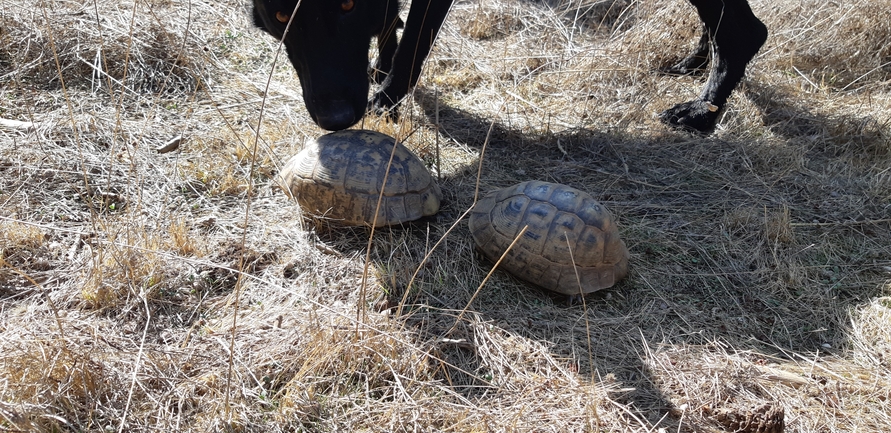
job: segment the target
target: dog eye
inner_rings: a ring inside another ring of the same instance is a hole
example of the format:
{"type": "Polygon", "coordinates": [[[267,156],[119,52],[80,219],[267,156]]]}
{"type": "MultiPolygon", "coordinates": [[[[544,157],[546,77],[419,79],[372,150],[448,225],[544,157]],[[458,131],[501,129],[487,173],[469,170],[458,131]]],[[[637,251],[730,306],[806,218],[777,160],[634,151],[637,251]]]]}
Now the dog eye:
{"type": "Polygon", "coordinates": [[[341,9],[343,12],[347,12],[351,11],[354,7],[355,5],[355,1],[353,0],[343,0],[341,4],[341,9]]]}
{"type": "Polygon", "coordinates": [[[290,15],[280,11],[275,13],[275,17],[279,22],[284,23],[288,23],[290,19],[290,15]]]}

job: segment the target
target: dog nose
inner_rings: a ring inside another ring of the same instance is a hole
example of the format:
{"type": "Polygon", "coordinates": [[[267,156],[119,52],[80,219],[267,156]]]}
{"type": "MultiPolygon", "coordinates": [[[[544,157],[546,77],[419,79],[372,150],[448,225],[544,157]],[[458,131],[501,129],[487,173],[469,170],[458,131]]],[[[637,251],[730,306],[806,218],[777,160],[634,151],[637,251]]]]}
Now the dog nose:
{"type": "Polygon", "coordinates": [[[327,100],[325,104],[318,104],[325,108],[320,109],[314,119],[321,128],[331,131],[336,131],[348,128],[356,123],[361,117],[361,113],[357,113],[352,104],[342,99],[327,100]]]}

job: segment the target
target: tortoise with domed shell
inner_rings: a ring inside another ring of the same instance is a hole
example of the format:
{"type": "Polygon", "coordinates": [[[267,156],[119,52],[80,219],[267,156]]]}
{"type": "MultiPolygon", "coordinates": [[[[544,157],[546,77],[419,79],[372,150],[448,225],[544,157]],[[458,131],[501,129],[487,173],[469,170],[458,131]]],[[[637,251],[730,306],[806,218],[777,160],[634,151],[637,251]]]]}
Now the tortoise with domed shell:
{"type": "Polygon", "coordinates": [[[277,180],[279,185],[300,204],[302,211],[313,216],[323,217],[344,225],[369,225],[382,226],[399,224],[434,214],[439,210],[442,193],[422,161],[400,142],[385,134],[366,130],[346,130],[324,135],[310,142],[282,168],[277,180]]]}
{"type": "Polygon", "coordinates": [[[610,211],[589,194],[569,186],[539,181],[528,181],[492,192],[480,199],[471,212],[469,226],[478,250],[495,264],[516,238],[516,242],[498,266],[522,279],[555,292],[567,295],[583,295],[613,286],[628,273],[629,253],[619,234],[610,211]]]}

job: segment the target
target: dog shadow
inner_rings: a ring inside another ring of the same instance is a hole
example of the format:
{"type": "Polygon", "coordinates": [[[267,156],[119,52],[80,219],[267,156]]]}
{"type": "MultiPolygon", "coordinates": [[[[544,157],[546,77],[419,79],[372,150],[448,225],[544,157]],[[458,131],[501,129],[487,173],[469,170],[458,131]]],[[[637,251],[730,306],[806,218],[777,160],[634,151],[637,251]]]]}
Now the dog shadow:
{"type": "MultiPolygon", "coordinates": [[[[440,133],[462,146],[486,152],[482,159],[442,177],[441,184],[447,198],[438,221],[425,221],[390,230],[429,241],[445,236],[448,225],[473,205],[478,163],[482,171],[479,188],[481,192],[532,179],[563,183],[587,190],[615,212],[632,256],[630,276],[613,287],[588,295],[583,306],[520,281],[503,272],[495,272],[482,291],[476,287],[492,266],[475,251],[465,222],[459,222],[440,251],[433,252],[417,280],[407,274],[394,276],[389,286],[392,306],[407,298],[402,321],[424,341],[451,341],[437,346],[442,366],[440,378],[466,397],[482,398],[496,390],[487,381],[491,373],[472,345],[482,324],[504,333],[544,344],[555,358],[561,359],[584,380],[592,380],[622,391],[609,395],[653,426],[698,431],[709,427],[685,418],[652,370],[653,353],[666,346],[713,346],[716,342],[767,360],[790,359],[790,353],[826,353],[825,346],[843,346],[848,323],[834,319],[882,294],[880,286],[837,291],[831,294],[803,293],[783,287],[792,270],[758,262],[759,258],[738,257],[739,264],[721,265],[714,256],[727,253],[706,250],[696,239],[711,236],[739,237],[739,241],[769,250],[771,240],[784,242],[782,233],[762,232],[771,217],[758,214],[764,209],[796,208],[797,192],[773,189],[768,185],[747,184],[737,188],[728,187],[722,172],[751,170],[743,159],[764,150],[743,140],[735,142],[668,131],[651,140],[579,128],[553,133],[527,133],[438,102],[433,94],[417,88],[414,98],[427,122],[437,122],[440,133]],[[738,226],[722,234],[697,232],[704,219],[722,218],[738,226]],[[728,201],[739,204],[747,222],[735,223],[738,212],[724,209],[728,201]],[[812,315],[801,312],[800,301],[817,298],[812,315]],[[695,172],[708,169],[707,184],[697,186],[695,172]],[[467,270],[460,276],[437,274],[435,269],[457,269],[467,270]],[[457,315],[469,306],[466,317],[475,319],[456,323],[457,315]],[[811,331],[776,331],[779,323],[788,328],[811,331]],[[417,282],[425,278],[437,279],[435,286],[417,282]],[[751,289],[763,286],[772,288],[761,291],[751,289]],[[703,208],[712,216],[701,216],[703,208]]],[[[765,124],[788,137],[791,147],[804,135],[819,133],[829,120],[795,106],[767,90],[749,85],[746,96],[753,97],[763,112],[765,124]]]]}

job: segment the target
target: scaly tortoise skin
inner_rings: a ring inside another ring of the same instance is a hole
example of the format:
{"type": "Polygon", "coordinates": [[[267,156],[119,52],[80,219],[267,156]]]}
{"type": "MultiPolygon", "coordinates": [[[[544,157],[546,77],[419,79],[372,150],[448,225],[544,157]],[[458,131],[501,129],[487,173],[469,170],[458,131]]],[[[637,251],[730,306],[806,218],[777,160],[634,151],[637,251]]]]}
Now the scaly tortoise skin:
{"type": "Polygon", "coordinates": [[[627,275],[629,254],[609,211],[589,194],[564,185],[538,181],[529,181],[489,193],[476,204],[470,216],[469,226],[478,250],[495,264],[524,226],[528,225],[528,229],[512,248],[499,267],[522,279],[555,292],[567,295],[586,294],[610,287],[627,275]]]}
{"type": "Polygon", "coordinates": [[[404,146],[385,134],[366,130],[344,130],[325,135],[307,144],[304,149],[287,162],[278,177],[278,184],[298,202],[304,212],[336,221],[344,225],[371,225],[382,226],[399,224],[434,214],[439,210],[442,192],[420,159],[404,146]],[[374,216],[391,153],[395,144],[395,150],[376,223],[374,216]]]}

